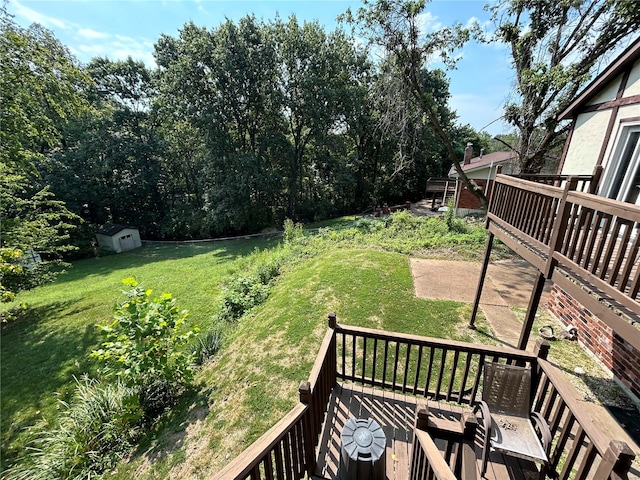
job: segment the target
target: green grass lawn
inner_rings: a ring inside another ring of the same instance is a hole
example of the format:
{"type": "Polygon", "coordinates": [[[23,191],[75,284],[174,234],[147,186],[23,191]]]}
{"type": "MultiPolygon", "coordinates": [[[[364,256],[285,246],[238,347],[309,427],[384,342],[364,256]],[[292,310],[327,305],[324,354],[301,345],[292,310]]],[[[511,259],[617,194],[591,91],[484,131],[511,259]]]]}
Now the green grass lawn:
{"type": "Polygon", "coordinates": [[[158,437],[149,441],[126,463],[121,464],[113,478],[208,478],[254,441],[297,403],[299,382],[307,379],[326,329],[327,313],[336,311],[340,323],[439,337],[461,338],[454,327],[469,316],[470,307],[463,303],[419,299],[415,297],[407,255],[394,253],[354,249],[343,249],[315,258],[292,271],[278,283],[265,304],[244,317],[218,360],[206,366],[199,375],[200,391],[189,399],[189,404],[158,437]]]}
{"type": "Polygon", "coordinates": [[[113,305],[121,300],[122,278],[133,276],[148,288],[153,288],[156,293],[169,292],[178,298],[179,306],[190,310],[192,322],[205,327],[211,324],[222,279],[228,275],[233,260],[248,254],[258,246],[268,248],[277,240],[244,240],[217,243],[177,245],[147,246],[132,252],[75,262],[72,268],[54,283],[19,295],[17,301],[29,304],[28,318],[3,328],[1,355],[1,426],[3,467],[25,448],[26,429],[39,420],[54,421],[58,399],[65,399],[74,387],[73,377],[95,373],[95,363],[89,359],[89,354],[99,343],[95,324],[110,318],[113,305]]]}

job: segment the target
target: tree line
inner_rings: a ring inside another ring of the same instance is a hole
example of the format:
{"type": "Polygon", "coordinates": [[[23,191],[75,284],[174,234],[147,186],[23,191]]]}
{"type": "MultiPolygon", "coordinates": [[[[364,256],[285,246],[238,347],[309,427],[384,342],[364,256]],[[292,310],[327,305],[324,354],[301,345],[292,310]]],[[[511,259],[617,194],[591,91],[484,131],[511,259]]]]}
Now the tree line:
{"type": "MultiPolygon", "coordinates": [[[[177,37],[161,36],[155,46],[156,69],[139,61],[96,58],[83,67],[49,32],[36,25],[25,29],[6,24],[5,37],[14,40],[13,58],[24,82],[13,83],[15,103],[31,100],[37,105],[18,104],[15,109],[41,111],[21,118],[26,124],[16,126],[13,137],[21,155],[9,154],[5,166],[24,175],[33,191],[47,188],[68,210],[86,221],[86,233],[107,222],[137,225],[145,238],[188,239],[259,231],[265,227],[280,226],[286,217],[309,222],[341,214],[364,211],[381,202],[395,202],[421,198],[427,177],[446,175],[450,166],[443,148],[409,98],[398,98],[385,85],[384,66],[375,66],[341,29],[328,33],[317,23],[301,23],[295,18],[265,22],[248,15],[235,24],[229,20],[211,30],[187,23],[177,37]],[[403,131],[381,127],[380,119],[392,108],[404,117],[403,131]],[[39,58],[32,46],[41,46],[39,58]],[[18,42],[26,42],[22,52],[18,42]]],[[[424,80],[440,105],[439,115],[460,152],[475,131],[457,126],[455,113],[448,108],[448,82],[442,70],[424,71],[424,80]]]]}

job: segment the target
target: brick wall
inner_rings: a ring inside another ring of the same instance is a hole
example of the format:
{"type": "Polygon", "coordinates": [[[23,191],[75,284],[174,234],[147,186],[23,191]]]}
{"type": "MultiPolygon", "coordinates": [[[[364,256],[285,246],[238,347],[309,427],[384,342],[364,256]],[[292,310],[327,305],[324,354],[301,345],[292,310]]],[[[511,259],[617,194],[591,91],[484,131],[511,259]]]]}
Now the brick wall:
{"type": "Polygon", "coordinates": [[[578,340],[596,356],[617,379],[638,398],[640,398],[640,352],[618,335],[607,325],[580,304],[572,297],[558,287],[554,285],[546,307],[565,325],[574,325],[578,330],[578,340]]]}
{"type": "MultiPolygon", "coordinates": [[[[473,195],[460,181],[458,184],[458,190],[457,207],[461,209],[482,209],[480,202],[475,195],[473,195]]],[[[475,182],[481,187],[483,192],[485,191],[486,179],[474,179],[475,182]]]]}

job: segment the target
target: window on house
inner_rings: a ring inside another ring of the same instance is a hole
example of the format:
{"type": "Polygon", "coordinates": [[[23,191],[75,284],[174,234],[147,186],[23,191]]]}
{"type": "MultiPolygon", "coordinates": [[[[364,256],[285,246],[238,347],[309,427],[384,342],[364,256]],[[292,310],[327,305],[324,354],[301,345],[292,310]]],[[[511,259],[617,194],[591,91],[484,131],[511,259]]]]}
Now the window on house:
{"type": "Polygon", "coordinates": [[[605,170],[605,176],[602,186],[601,195],[621,201],[640,205],[640,125],[636,124],[622,128],[615,145],[611,159],[605,170]]]}

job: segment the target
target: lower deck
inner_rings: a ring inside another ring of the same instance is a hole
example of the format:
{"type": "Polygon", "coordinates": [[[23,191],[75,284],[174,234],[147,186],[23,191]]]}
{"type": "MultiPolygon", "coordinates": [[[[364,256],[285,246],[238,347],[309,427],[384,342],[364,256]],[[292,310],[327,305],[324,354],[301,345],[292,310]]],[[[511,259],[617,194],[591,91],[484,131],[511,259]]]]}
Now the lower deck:
{"type": "MultiPolygon", "coordinates": [[[[339,478],[338,474],[340,461],[340,434],[349,418],[372,418],[380,424],[386,436],[386,480],[404,480],[409,478],[414,426],[418,405],[427,404],[432,419],[438,422],[459,422],[463,409],[458,405],[431,401],[398,392],[376,389],[350,384],[338,384],[332,392],[317,452],[316,479],[334,480],[339,478]]],[[[492,452],[485,477],[489,480],[533,480],[539,477],[536,465],[530,462],[492,452]]],[[[480,478],[481,446],[483,440],[480,433],[476,437],[475,448],[476,452],[477,478],[480,478]]],[[[444,441],[436,440],[436,444],[444,453],[445,445],[444,441]]]]}

